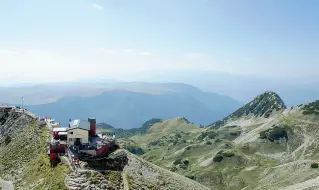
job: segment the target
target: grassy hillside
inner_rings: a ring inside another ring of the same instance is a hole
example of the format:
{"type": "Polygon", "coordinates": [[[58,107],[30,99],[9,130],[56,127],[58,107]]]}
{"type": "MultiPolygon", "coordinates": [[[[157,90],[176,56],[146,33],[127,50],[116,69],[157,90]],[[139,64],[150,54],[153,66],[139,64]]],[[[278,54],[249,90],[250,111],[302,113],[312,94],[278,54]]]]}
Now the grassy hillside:
{"type": "Polygon", "coordinates": [[[129,164],[124,168],[123,173],[123,178],[127,185],[125,186],[129,189],[155,189],[164,190],[168,189],[173,190],[181,189],[204,190],[209,189],[202,185],[183,176],[164,169],[146,161],[141,158],[134,155],[129,155],[129,164]]]}
{"type": "Polygon", "coordinates": [[[8,181],[12,181],[16,189],[59,189],[66,189],[64,182],[64,177],[68,172],[68,167],[59,164],[56,168],[50,168],[49,157],[47,156],[45,148],[47,139],[47,130],[44,128],[39,128],[36,121],[20,113],[12,113],[7,118],[3,118],[1,127],[0,128],[0,178],[8,181]]]}
{"type": "Polygon", "coordinates": [[[314,182],[319,175],[319,171],[315,166],[319,159],[318,153],[319,137],[319,117],[316,110],[317,101],[307,104],[298,106],[282,111],[285,107],[280,97],[273,93],[266,93],[261,95],[238,111],[226,118],[223,123],[219,123],[218,127],[209,127],[204,129],[194,125],[174,119],[155,124],[149,129],[147,134],[129,138],[144,148],[145,152],[142,157],[148,161],[197,181],[213,189],[243,189],[247,190],[264,189],[293,189],[299,187],[298,189],[319,188],[319,183],[314,182]],[[271,112],[268,117],[264,117],[267,112],[271,112]]]}
{"type": "Polygon", "coordinates": [[[203,130],[203,129],[199,127],[199,126],[189,122],[189,121],[182,117],[178,118],[177,118],[156,123],[148,129],[146,134],[144,135],[139,135],[131,137],[132,140],[143,146],[147,146],[150,143],[155,141],[168,135],[182,132],[188,134],[197,133],[203,130]]]}
{"type": "Polygon", "coordinates": [[[136,135],[141,135],[145,134],[150,127],[156,123],[161,122],[162,122],[162,119],[154,118],[150,120],[149,120],[142,125],[143,126],[139,128],[125,129],[119,128],[115,128],[112,126],[106,123],[101,123],[97,124],[97,132],[114,132],[118,138],[127,138],[136,135]]]}

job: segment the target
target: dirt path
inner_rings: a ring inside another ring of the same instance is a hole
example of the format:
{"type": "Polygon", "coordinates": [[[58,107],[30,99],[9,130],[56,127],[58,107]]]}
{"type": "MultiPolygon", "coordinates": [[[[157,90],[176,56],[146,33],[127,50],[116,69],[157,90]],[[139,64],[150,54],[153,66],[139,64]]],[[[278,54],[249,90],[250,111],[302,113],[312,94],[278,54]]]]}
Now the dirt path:
{"type": "Polygon", "coordinates": [[[3,181],[5,180],[0,179],[0,185],[2,188],[2,190],[14,190],[14,186],[13,186],[12,182],[8,181],[3,181]]]}
{"type": "Polygon", "coordinates": [[[312,179],[299,183],[283,188],[279,189],[282,190],[302,190],[310,188],[316,187],[316,190],[318,186],[319,188],[319,177],[312,179]]]}

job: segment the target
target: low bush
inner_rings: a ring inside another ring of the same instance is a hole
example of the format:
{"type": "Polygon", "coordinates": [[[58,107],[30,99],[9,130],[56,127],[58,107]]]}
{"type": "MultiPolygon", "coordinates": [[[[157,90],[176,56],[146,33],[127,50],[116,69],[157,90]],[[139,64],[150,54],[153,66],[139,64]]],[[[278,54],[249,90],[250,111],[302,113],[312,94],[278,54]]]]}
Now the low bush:
{"type": "Polygon", "coordinates": [[[288,135],[286,131],[285,127],[282,127],[276,126],[272,128],[265,131],[260,132],[260,136],[259,138],[263,139],[267,139],[272,142],[274,142],[274,140],[278,140],[282,138],[286,138],[284,139],[288,140],[288,135]]]}
{"type": "Polygon", "coordinates": [[[189,161],[187,160],[185,160],[183,161],[184,165],[188,166],[189,165],[189,161]]]}
{"type": "Polygon", "coordinates": [[[186,177],[193,180],[195,179],[195,176],[191,175],[187,175],[186,177]]]}
{"type": "Polygon", "coordinates": [[[239,136],[240,135],[236,132],[230,132],[229,134],[232,136],[237,137],[235,136],[239,136]]]}
{"type": "Polygon", "coordinates": [[[180,158],[176,160],[172,163],[175,165],[182,164],[182,160],[180,158]]]}
{"type": "Polygon", "coordinates": [[[179,167],[185,170],[186,168],[187,170],[187,166],[183,164],[180,164],[179,167]]]}
{"type": "Polygon", "coordinates": [[[177,169],[174,165],[174,167],[170,168],[170,171],[175,172],[177,171],[177,169]]]}
{"type": "Polygon", "coordinates": [[[129,146],[131,145],[127,146],[124,148],[133,154],[137,155],[141,155],[145,153],[143,149],[139,147],[133,146],[129,146]]]}
{"type": "Polygon", "coordinates": [[[207,132],[202,132],[198,138],[196,139],[201,140],[202,140],[207,137],[210,139],[214,139],[217,135],[218,137],[218,133],[214,131],[205,131],[207,132]]]}
{"type": "Polygon", "coordinates": [[[311,168],[318,168],[319,167],[318,163],[312,163],[311,166],[311,168]]]}
{"type": "Polygon", "coordinates": [[[191,146],[189,146],[184,149],[186,150],[190,150],[191,148],[191,146]]]}
{"type": "Polygon", "coordinates": [[[306,105],[301,109],[303,110],[302,114],[306,115],[310,115],[313,114],[319,115],[319,100],[317,100],[313,102],[306,105]]]}
{"type": "Polygon", "coordinates": [[[152,141],[150,144],[150,145],[155,146],[159,144],[161,142],[157,140],[158,141],[152,141]]]}
{"type": "Polygon", "coordinates": [[[11,137],[10,136],[6,136],[5,139],[5,145],[8,145],[11,141],[11,137]]]}
{"type": "Polygon", "coordinates": [[[233,157],[235,154],[232,152],[226,152],[222,154],[225,156],[228,157],[233,157]]]}
{"type": "Polygon", "coordinates": [[[223,156],[218,154],[213,158],[214,163],[215,162],[221,162],[223,160],[223,156]]]}

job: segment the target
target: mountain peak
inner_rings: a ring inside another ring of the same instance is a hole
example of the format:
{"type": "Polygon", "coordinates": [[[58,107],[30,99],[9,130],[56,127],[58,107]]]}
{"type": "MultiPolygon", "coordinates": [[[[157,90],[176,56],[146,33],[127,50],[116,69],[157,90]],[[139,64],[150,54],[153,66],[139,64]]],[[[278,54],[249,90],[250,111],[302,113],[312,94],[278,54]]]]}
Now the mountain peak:
{"type": "Polygon", "coordinates": [[[276,92],[268,91],[265,92],[259,95],[254,99],[243,107],[239,109],[229,116],[234,117],[240,117],[249,115],[253,115],[257,117],[265,117],[265,118],[269,117],[272,112],[275,111],[279,111],[287,108],[283,101],[280,97],[276,92]]]}
{"type": "Polygon", "coordinates": [[[225,124],[228,120],[235,118],[238,118],[247,116],[262,117],[267,118],[274,112],[282,110],[287,108],[283,101],[280,97],[276,92],[268,91],[265,92],[259,95],[250,102],[222,120],[220,120],[208,126],[209,127],[216,127],[218,128],[225,124]]]}
{"type": "Polygon", "coordinates": [[[184,122],[188,124],[189,122],[190,124],[189,120],[184,117],[181,117],[177,118],[177,119],[184,122]]]}

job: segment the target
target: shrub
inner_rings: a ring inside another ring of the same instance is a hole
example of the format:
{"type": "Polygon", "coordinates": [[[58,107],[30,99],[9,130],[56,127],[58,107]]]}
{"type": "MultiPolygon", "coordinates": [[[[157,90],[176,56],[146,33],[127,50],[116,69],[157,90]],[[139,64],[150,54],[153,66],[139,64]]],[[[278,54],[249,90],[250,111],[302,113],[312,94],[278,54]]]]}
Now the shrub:
{"type": "Polygon", "coordinates": [[[195,179],[195,176],[191,175],[187,175],[186,177],[193,180],[195,179]]]}
{"type": "Polygon", "coordinates": [[[310,110],[305,110],[307,111],[303,111],[302,114],[306,115],[310,115],[316,113],[314,111],[310,110]]]}
{"type": "Polygon", "coordinates": [[[273,142],[275,140],[280,140],[278,139],[282,138],[288,139],[288,136],[286,131],[285,128],[279,127],[274,127],[272,131],[270,133],[268,139],[273,142]]]}
{"type": "Polygon", "coordinates": [[[215,162],[221,162],[223,160],[223,156],[218,154],[213,158],[214,163],[215,162]]]}
{"type": "Polygon", "coordinates": [[[212,142],[210,141],[206,141],[206,145],[212,145],[212,142]]]}
{"type": "Polygon", "coordinates": [[[311,166],[311,168],[318,168],[319,167],[318,163],[312,163],[311,166]]]}
{"type": "Polygon", "coordinates": [[[313,102],[306,105],[301,109],[303,110],[302,114],[306,115],[315,114],[319,115],[319,100],[317,100],[313,102]]]}
{"type": "Polygon", "coordinates": [[[150,145],[155,146],[159,144],[161,142],[157,140],[156,141],[152,141],[150,144],[150,145]]]}
{"type": "Polygon", "coordinates": [[[189,165],[189,161],[187,160],[185,160],[183,161],[184,165],[188,166],[189,165]]]}
{"type": "Polygon", "coordinates": [[[11,141],[11,137],[10,136],[6,136],[5,139],[5,145],[8,145],[11,141]]]}
{"type": "Polygon", "coordinates": [[[217,135],[219,134],[214,131],[205,131],[207,132],[202,132],[198,138],[196,139],[201,140],[202,140],[206,137],[210,138],[211,139],[216,138],[214,137],[219,136],[217,135]]]}
{"type": "Polygon", "coordinates": [[[223,145],[223,148],[227,148],[228,149],[233,147],[231,145],[226,143],[226,144],[223,145]]]}
{"type": "Polygon", "coordinates": [[[230,132],[229,134],[232,136],[237,137],[235,136],[239,136],[239,133],[235,132],[230,132]]]}
{"type": "Polygon", "coordinates": [[[260,137],[258,138],[264,139],[268,138],[267,137],[266,131],[262,131],[261,133],[260,131],[260,137]]]}
{"type": "Polygon", "coordinates": [[[211,132],[208,136],[208,138],[212,139],[216,137],[218,134],[215,132],[211,132]]]}
{"type": "Polygon", "coordinates": [[[129,145],[130,146],[127,146],[124,148],[133,154],[137,155],[141,155],[145,153],[143,149],[142,148],[129,145]]]}
{"type": "Polygon", "coordinates": [[[184,149],[186,150],[190,150],[191,148],[191,146],[189,146],[184,149]]]}
{"type": "MultiPolygon", "coordinates": [[[[269,118],[272,112],[272,110],[268,110],[265,114],[264,116],[265,118],[269,118]]],[[[277,111],[278,111],[278,110],[277,109],[277,111]]]]}
{"type": "Polygon", "coordinates": [[[175,165],[182,164],[182,160],[180,158],[176,160],[172,163],[175,165]]]}
{"type": "Polygon", "coordinates": [[[233,157],[235,154],[232,152],[227,152],[222,154],[225,156],[228,157],[233,157]]]}
{"type": "Polygon", "coordinates": [[[187,170],[187,166],[183,164],[180,164],[179,167],[185,170],[186,168],[187,170]]]}
{"type": "Polygon", "coordinates": [[[284,126],[283,127],[276,126],[272,128],[265,131],[260,132],[260,136],[259,138],[263,139],[267,139],[272,142],[274,142],[274,140],[278,140],[282,138],[286,138],[284,139],[288,140],[288,136],[284,126]]]}
{"type": "Polygon", "coordinates": [[[177,171],[177,169],[174,165],[174,167],[170,168],[170,171],[175,172],[177,171]]]}

